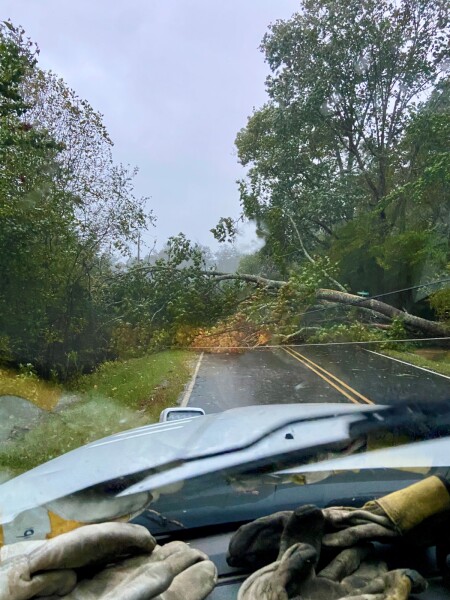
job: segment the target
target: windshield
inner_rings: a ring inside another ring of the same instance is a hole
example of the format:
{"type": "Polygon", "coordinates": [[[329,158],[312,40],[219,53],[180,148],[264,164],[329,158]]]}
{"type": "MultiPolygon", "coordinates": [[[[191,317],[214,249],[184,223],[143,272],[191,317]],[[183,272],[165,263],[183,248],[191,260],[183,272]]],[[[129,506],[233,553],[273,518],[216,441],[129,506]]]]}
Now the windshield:
{"type": "Polygon", "coordinates": [[[355,506],[435,474],[449,477],[450,333],[450,58],[448,5],[440,0],[340,0],[213,3],[207,0],[61,3],[5,0],[0,31],[0,547],[24,539],[43,540],[90,523],[133,519],[157,535],[239,523],[304,504],[355,506]]]}

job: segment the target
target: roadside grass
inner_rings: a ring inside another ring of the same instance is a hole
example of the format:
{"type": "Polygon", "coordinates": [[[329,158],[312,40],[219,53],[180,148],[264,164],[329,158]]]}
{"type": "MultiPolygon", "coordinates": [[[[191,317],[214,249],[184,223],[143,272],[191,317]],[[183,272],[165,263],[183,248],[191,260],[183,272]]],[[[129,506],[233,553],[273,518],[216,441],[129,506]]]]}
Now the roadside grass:
{"type": "Polygon", "coordinates": [[[4,368],[0,368],[0,396],[7,395],[22,397],[32,402],[40,408],[46,410],[53,410],[58,402],[62,392],[62,386],[39,379],[33,372],[25,372],[19,373],[11,369],[4,368]]]}
{"type": "Polygon", "coordinates": [[[16,475],[80,446],[108,435],[157,421],[161,410],[175,404],[189,377],[192,369],[192,353],[183,351],[168,351],[135,359],[105,363],[94,373],[80,378],[72,384],[70,392],[73,400],[51,412],[43,412],[40,423],[30,431],[18,437],[14,437],[0,445],[0,471],[16,475]]]}
{"type": "Polygon", "coordinates": [[[119,404],[130,409],[143,411],[151,420],[156,421],[162,409],[176,403],[177,399],[189,377],[193,354],[187,351],[173,350],[158,353],[134,359],[105,363],[93,374],[81,377],[76,383],[76,389],[85,393],[90,397],[99,395],[114,399],[119,404]]]}
{"type": "Polygon", "coordinates": [[[0,470],[6,470],[16,475],[87,443],[117,432],[147,424],[148,420],[142,415],[125,408],[113,401],[99,396],[88,400],[83,399],[61,412],[49,413],[45,415],[37,426],[23,436],[2,443],[0,447],[0,470]]]}
{"type": "Polygon", "coordinates": [[[392,357],[400,359],[420,367],[423,367],[445,375],[450,376],[450,351],[442,350],[431,352],[418,350],[414,351],[400,351],[387,349],[383,349],[382,353],[392,357]]]}

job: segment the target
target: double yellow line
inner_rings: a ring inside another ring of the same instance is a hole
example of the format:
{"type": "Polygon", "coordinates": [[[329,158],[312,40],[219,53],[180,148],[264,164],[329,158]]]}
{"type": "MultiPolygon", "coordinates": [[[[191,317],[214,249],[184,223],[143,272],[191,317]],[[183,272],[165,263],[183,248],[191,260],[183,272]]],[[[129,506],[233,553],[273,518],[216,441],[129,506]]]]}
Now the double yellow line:
{"type": "Polygon", "coordinates": [[[360,393],[340,379],[322,367],[303,355],[289,347],[282,348],[291,356],[320,377],[340,393],[353,403],[358,404],[366,403],[367,404],[373,404],[375,403],[360,393]]]}

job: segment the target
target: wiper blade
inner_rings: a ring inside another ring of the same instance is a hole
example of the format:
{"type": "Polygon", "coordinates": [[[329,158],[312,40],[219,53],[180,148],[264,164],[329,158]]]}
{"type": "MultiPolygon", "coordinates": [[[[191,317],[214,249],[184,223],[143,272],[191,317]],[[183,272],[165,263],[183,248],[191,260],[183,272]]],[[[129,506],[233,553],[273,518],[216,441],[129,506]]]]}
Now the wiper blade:
{"type": "Polygon", "coordinates": [[[381,411],[368,412],[359,420],[350,425],[350,436],[354,438],[376,432],[386,430],[398,435],[403,434],[418,440],[427,440],[450,435],[450,399],[442,401],[425,401],[403,402],[383,407],[381,411]]]}

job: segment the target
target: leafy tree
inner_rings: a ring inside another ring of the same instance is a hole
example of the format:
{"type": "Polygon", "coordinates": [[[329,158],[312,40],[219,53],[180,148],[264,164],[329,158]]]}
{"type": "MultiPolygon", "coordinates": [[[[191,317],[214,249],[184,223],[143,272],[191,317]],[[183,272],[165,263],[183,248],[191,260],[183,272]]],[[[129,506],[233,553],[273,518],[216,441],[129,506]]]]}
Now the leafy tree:
{"type": "MultiPolygon", "coordinates": [[[[249,168],[247,179],[240,182],[241,203],[246,216],[257,221],[279,263],[283,264],[285,254],[296,255],[298,260],[304,260],[305,251],[324,253],[340,238],[342,226],[370,213],[375,217],[368,228],[372,234],[383,238],[391,231],[392,221],[386,210],[385,199],[397,185],[399,147],[423,97],[443,78],[449,63],[449,45],[448,6],[438,0],[404,0],[400,3],[370,0],[322,0],[319,4],[304,0],[300,12],[287,21],[277,21],[263,39],[262,48],[272,72],[267,81],[268,103],[251,116],[246,127],[238,135],[236,141],[240,162],[249,168]]],[[[376,277],[383,290],[383,268],[370,258],[376,277]]]]}
{"type": "Polygon", "coordinates": [[[262,276],[271,279],[281,279],[283,275],[280,273],[271,257],[265,253],[266,247],[251,254],[242,257],[239,263],[237,271],[241,273],[245,273],[262,276]]]}
{"type": "MultiPolygon", "coordinates": [[[[381,203],[390,227],[386,230],[377,227],[378,216],[376,212],[360,216],[351,223],[340,229],[338,241],[334,242],[332,250],[335,260],[341,261],[341,272],[346,273],[348,281],[354,286],[360,284],[371,291],[377,271],[382,271],[386,289],[406,288],[440,278],[445,275],[445,267],[450,257],[449,235],[450,219],[450,154],[448,146],[450,131],[450,91],[448,78],[440,82],[428,100],[418,107],[417,113],[412,117],[396,153],[393,177],[395,184],[381,203]]],[[[415,302],[428,293],[427,287],[418,291],[408,290],[391,297],[390,302],[411,310],[415,302]]]]}
{"type": "Polygon", "coordinates": [[[0,233],[0,337],[2,341],[2,355],[15,364],[31,362],[44,374],[54,371],[65,377],[73,368],[88,368],[109,354],[111,327],[107,328],[111,317],[103,303],[102,289],[98,281],[111,266],[104,258],[104,249],[114,248],[124,253],[147,222],[142,201],[134,198],[132,180],[134,172],[112,163],[110,142],[99,115],[52,74],[46,75],[37,69],[37,49],[25,36],[24,31],[7,22],[0,25],[0,217],[2,225],[0,233]]]}
{"type": "Polygon", "coordinates": [[[169,239],[160,257],[150,262],[144,261],[116,271],[113,277],[109,278],[104,288],[105,305],[110,307],[116,327],[113,343],[114,348],[122,354],[137,353],[162,344],[180,343],[185,344],[190,341],[190,337],[198,327],[212,324],[219,318],[235,310],[237,296],[243,284],[237,282],[218,282],[204,275],[214,271],[206,263],[208,258],[201,247],[190,242],[183,233],[169,239]]]}
{"type": "Polygon", "coordinates": [[[26,117],[38,128],[46,130],[63,147],[56,160],[61,167],[58,173],[58,184],[61,190],[74,197],[76,226],[82,240],[97,250],[114,249],[125,254],[129,253],[130,245],[136,244],[140,233],[155,220],[151,212],[146,212],[147,198],[135,198],[133,190],[133,180],[139,169],[115,164],[112,155],[113,144],[105,127],[100,113],[94,110],[88,102],[82,99],[59,78],[53,73],[35,69],[24,82],[23,90],[30,107],[26,117]]]}

